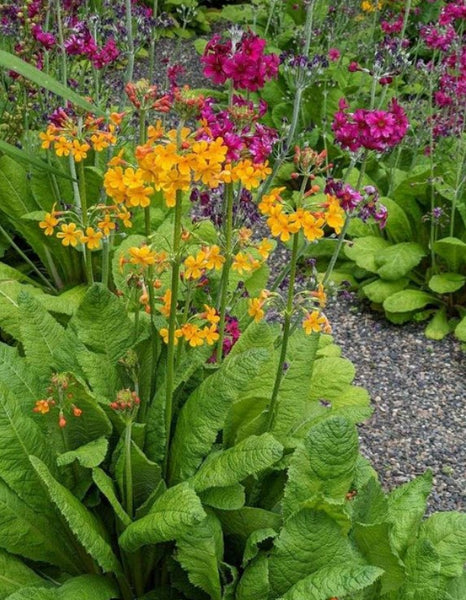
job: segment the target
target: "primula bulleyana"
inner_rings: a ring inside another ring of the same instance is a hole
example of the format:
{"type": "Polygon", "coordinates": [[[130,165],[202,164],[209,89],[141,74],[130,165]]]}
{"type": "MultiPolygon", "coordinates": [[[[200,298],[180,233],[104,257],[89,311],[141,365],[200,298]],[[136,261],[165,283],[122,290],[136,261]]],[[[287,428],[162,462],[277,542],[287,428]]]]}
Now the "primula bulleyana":
{"type": "Polygon", "coordinates": [[[79,242],[80,244],[83,234],[82,230],[77,229],[76,223],[71,223],[69,224],[61,224],[61,230],[57,234],[57,238],[61,239],[64,246],[71,246],[76,247],[79,242]]]}
{"type": "Polygon", "coordinates": [[[144,245],[140,247],[130,247],[129,252],[131,257],[130,260],[131,263],[144,267],[155,264],[156,258],[156,253],[149,248],[151,247],[144,245]]]}

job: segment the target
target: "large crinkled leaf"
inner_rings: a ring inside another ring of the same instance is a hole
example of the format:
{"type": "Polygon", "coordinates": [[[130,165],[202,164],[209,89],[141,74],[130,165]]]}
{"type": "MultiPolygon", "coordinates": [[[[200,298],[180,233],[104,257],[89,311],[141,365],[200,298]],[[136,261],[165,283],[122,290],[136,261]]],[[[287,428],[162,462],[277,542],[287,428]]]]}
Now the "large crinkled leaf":
{"type": "Polygon", "coordinates": [[[87,292],[83,301],[70,322],[70,326],[81,341],[92,351],[104,355],[114,364],[120,359],[134,341],[134,327],[126,312],[123,302],[101,284],[94,284],[87,292]]]}
{"type": "Polygon", "coordinates": [[[284,516],[288,516],[300,510],[303,503],[311,500],[318,494],[335,501],[343,502],[353,480],[355,467],[358,456],[358,437],[356,429],[351,423],[344,419],[336,417],[328,419],[310,429],[302,447],[297,448],[291,460],[288,472],[288,481],[285,488],[283,507],[284,516]]]}
{"type": "Polygon", "coordinates": [[[432,487],[432,471],[427,471],[426,473],[399,487],[394,489],[388,496],[388,502],[389,518],[392,524],[390,537],[392,546],[400,558],[403,558],[407,548],[412,544],[416,537],[422,519],[426,510],[427,500],[432,487]]]}
{"type": "Polygon", "coordinates": [[[382,279],[391,280],[397,280],[408,274],[412,269],[418,265],[426,253],[424,249],[421,245],[414,242],[403,242],[382,250],[375,256],[375,263],[377,267],[376,271],[382,279]]]}
{"type": "Polygon", "coordinates": [[[81,466],[88,468],[94,468],[101,464],[105,458],[108,447],[108,440],[104,437],[100,437],[84,445],[79,447],[75,450],[68,451],[57,457],[57,464],[61,466],[69,464],[77,460],[81,466]]]}
{"type": "Polygon", "coordinates": [[[29,455],[34,453],[42,459],[56,475],[58,471],[54,455],[46,437],[33,420],[25,415],[20,405],[4,386],[0,383],[0,469],[1,477],[16,494],[29,506],[33,509],[53,516],[55,512],[51,508],[47,495],[42,489],[39,478],[29,462],[29,455]]]}
{"type": "Polygon", "coordinates": [[[398,594],[399,600],[447,600],[446,589],[448,578],[441,571],[441,562],[439,556],[431,542],[425,539],[418,539],[415,544],[409,547],[404,561],[405,565],[405,582],[398,594]]]}
{"type": "Polygon", "coordinates": [[[73,553],[67,546],[60,529],[56,527],[56,522],[43,516],[39,511],[30,508],[0,479],[0,547],[11,553],[36,561],[50,563],[58,566],[70,572],[76,572],[76,566],[73,559],[73,553]]]}
{"type": "Polygon", "coordinates": [[[233,447],[223,451],[214,452],[208,456],[206,460],[191,479],[194,487],[199,492],[212,487],[225,487],[240,482],[248,476],[258,473],[271,466],[281,458],[283,453],[283,447],[269,432],[259,436],[251,436],[233,447]]]}
{"type": "Polygon", "coordinates": [[[438,554],[441,564],[441,573],[449,577],[458,577],[462,575],[464,566],[466,562],[466,514],[458,512],[439,512],[432,515],[420,525],[419,537],[428,539],[432,544],[438,554]]]}
{"type": "Polygon", "coordinates": [[[225,510],[236,510],[242,508],[245,503],[245,492],[244,487],[238,483],[230,486],[210,488],[200,493],[200,497],[203,504],[215,508],[225,510]]]}
{"type": "Polygon", "coordinates": [[[390,312],[399,313],[408,312],[421,309],[430,304],[434,305],[439,304],[439,299],[431,294],[419,290],[409,289],[405,289],[389,296],[383,303],[384,309],[390,312]]]}
{"type": "Polygon", "coordinates": [[[344,564],[356,566],[362,564],[362,560],[357,555],[350,541],[337,522],[324,512],[305,508],[288,519],[274,542],[274,548],[270,554],[269,563],[270,583],[274,594],[280,596],[286,592],[297,582],[318,570],[328,566],[336,566],[344,564]]]}
{"type": "Polygon", "coordinates": [[[296,583],[290,590],[284,594],[282,600],[327,600],[331,597],[344,596],[355,593],[368,587],[374,583],[382,574],[383,570],[374,566],[347,565],[343,564],[342,565],[325,567],[312,574],[296,583]]]}
{"type": "Polygon", "coordinates": [[[246,541],[249,536],[258,529],[271,529],[278,532],[282,523],[282,519],[281,515],[261,508],[247,506],[237,510],[217,511],[217,514],[220,518],[225,535],[233,535],[242,537],[246,541]]]}
{"type": "Polygon", "coordinates": [[[272,433],[281,441],[285,441],[295,429],[297,424],[301,423],[312,388],[312,379],[313,371],[319,339],[319,335],[315,333],[308,335],[300,328],[291,337],[289,341],[286,359],[288,367],[280,384],[276,416],[272,433]]]}
{"type": "Polygon", "coordinates": [[[223,537],[221,524],[213,512],[208,511],[205,519],[193,527],[185,534],[176,540],[177,549],[176,558],[188,575],[189,581],[195,586],[203,590],[213,600],[221,600],[222,593],[219,569],[220,564],[223,559],[223,537]]]}
{"type": "Polygon", "coordinates": [[[82,575],[68,580],[60,587],[27,588],[16,592],[7,598],[7,600],[113,600],[120,597],[119,592],[114,583],[109,579],[103,576],[97,575],[82,575]]]}
{"type": "Polygon", "coordinates": [[[101,468],[93,468],[92,475],[93,479],[100,491],[107,499],[116,515],[125,527],[131,523],[131,519],[122,506],[117,497],[113,480],[101,468]]]}
{"type": "MultiPolygon", "coordinates": [[[[161,469],[159,465],[149,460],[143,452],[133,440],[131,443],[131,458],[132,480],[134,504],[137,508],[146,501],[160,482],[161,478],[161,469]]],[[[125,453],[121,452],[115,466],[115,476],[120,485],[120,490],[123,495],[124,491],[125,463],[125,453]]]]}
{"type": "Polygon", "coordinates": [[[54,478],[45,464],[33,454],[30,461],[47,490],[51,500],[61,513],[79,542],[90,556],[97,562],[103,571],[116,573],[120,572],[121,568],[109,542],[105,539],[103,527],[97,519],[68,489],[63,486],[54,478]]]}
{"type": "Polygon", "coordinates": [[[331,400],[338,397],[347,387],[353,381],[355,374],[355,367],[349,360],[337,357],[323,357],[315,361],[313,369],[312,380],[312,384],[310,392],[310,399],[315,400],[326,399],[331,400]]]}
{"type": "Polygon", "coordinates": [[[132,552],[145,545],[175,540],[187,533],[192,527],[203,520],[206,515],[199,498],[188,483],[182,483],[167,490],[155,500],[148,514],[130,525],[120,537],[120,545],[125,551],[132,552]]]}
{"type": "Polygon", "coordinates": [[[402,290],[409,284],[409,278],[402,278],[394,281],[389,281],[378,279],[369,283],[365,284],[361,287],[361,290],[366,297],[372,302],[378,304],[382,304],[389,296],[402,290]]]}
{"type": "Polygon", "coordinates": [[[46,585],[46,581],[43,579],[16,557],[0,549],[0,600],[4,600],[16,591],[25,587],[34,587],[46,585]]]}
{"type": "Polygon", "coordinates": [[[228,358],[218,371],[206,379],[189,397],[180,412],[170,451],[170,481],[175,483],[186,479],[194,475],[202,460],[210,451],[219,431],[223,426],[229,408],[244,387],[257,373],[261,365],[269,356],[268,352],[260,348],[254,348],[228,358]]]}
{"type": "Polygon", "coordinates": [[[448,583],[447,590],[448,594],[451,596],[452,600],[463,600],[466,596],[466,570],[464,570],[461,576],[453,579],[448,583]]]}
{"type": "Polygon", "coordinates": [[[41,380],[37,372],[28,365],[25,359],[19,355],[17,348],[0,343],[0,381],[7,388],[26,411],[30,411],[36,400],[40,398],[40,394],[44,392],[41,380]]]}
{"type": "Polygon", "coordinates": [[[243,555],[242,566],[244,567],[260,553],[261,546],[266,542],[271,543],[277,535],[277,532],[271,528],[266,528],[262,529],[258,529],[252,532],[247,539],[243,555]]]}
{"type": "Polygon", "coordinates": [[[260,554],[246,567],[238,584],[236,592],[236,600],[268,600],[270,589],[268,565],[268,561],[265,554],[260,554]]]}

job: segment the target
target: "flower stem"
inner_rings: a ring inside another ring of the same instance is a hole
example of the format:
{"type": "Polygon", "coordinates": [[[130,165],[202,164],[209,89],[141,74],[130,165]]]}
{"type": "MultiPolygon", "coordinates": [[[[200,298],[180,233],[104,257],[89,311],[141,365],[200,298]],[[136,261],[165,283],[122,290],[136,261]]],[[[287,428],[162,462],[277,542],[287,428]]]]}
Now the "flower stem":
{"type": "Polygon", "coordinates": [[[268,413],[267,431],[272,431],[277,414],[278,402],[277,403],[279,389],[283,376],[283,371],[287,350],[288,342],[290,335],[291,319],[293,311],[294,288],[296,276],[298,254],[299,234],[295,233],[293,236],[293,241],[290,270],[290,274],[287,298],[287,302],[285,312],[280,356],[270,403],[268,413]]]}
{"type": "Polygon", "coordinates": [[[223,266],[220,285],[219,306],[220,319],[219,324],[219,337],[216,356],[218,364],[222,361],[223,344],[225,332],[226,311],[227,303],[229,276],[232,260],[232,245],[233,223],[233,204],[234,196],[232,183],[225,184],[225,199],[226,203],[225,212],[225,261],[223,266]]]}
{"type": "Polygon", "coordinates": [[[173,401],[175,370],[175,338],[177,298],[178,294],[180,265],[179,252],[181,239],[182,195],[182,190],[176,190],[176,198],[173,237],[173,262],[171,282],[171,296],[168,335],[167,365],[166,378],[165,424],[166,440],[166,445],[164,461],[164,476],[167,477],[168,469],[168,459],[171,431],[171,424],[173,413],[173,401]]]}
{"type": "MultiPolygon", "coordinates": [[[[84,231],[85,231],[88,224],[87,198],[84,165],[83,161],[79,161],[79,192],[81,211],[81,218],[84,231]]],[[[91,252],[90,251],[86,244],[84,244],[84,254],[86,274],[88,283],[90,284],[94,283],[91,252]]]]}
{"type": "Polygon", "coordinates": [[[131,456],[132,434],[132,421],[129,420],[126,425],[125,432],[125,439],[124,444],[125,450],[125,505],[126,511],[131,518],[133,518],[133,484],[132,467],[131,456]]]}

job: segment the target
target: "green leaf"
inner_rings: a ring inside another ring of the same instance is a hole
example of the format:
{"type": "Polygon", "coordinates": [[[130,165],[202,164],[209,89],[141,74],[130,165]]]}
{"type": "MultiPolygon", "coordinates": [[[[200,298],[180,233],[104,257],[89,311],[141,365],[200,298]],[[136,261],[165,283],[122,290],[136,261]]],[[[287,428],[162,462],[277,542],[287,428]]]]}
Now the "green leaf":
{"type": "Polygon", "coordinates": [[[200,497],[203,504],[215,508],[225,510],[237,510],[243,507],[245,503],[245,491],[243,486],[239,483],[230,486],[210,488],[200,493],[200,497]]]}
{"type": "Polygon", "coordinates": [[[466,569],[461,577],[455,578],[450,581],[448,585],[447,590],[453,600],[463,600],[466,596],[466,569]]]}
{"type": "Polygon", "coordinates": [[[29,588],[21,590],[8,597],[8,600],[113,600],[120,597],[118,590],[112,581],[100,575],[82,575],[68,580],[61,586],[57,588],[29,588]]]}
{"type": "Polygon", "coordinates": [[[269,528],[263,529],[258,529],[252,532],[248,538],[244,549],[242,565],[244,567],[259,554],[260,550],[260,545],[267,541],[275,539],[277,535],[276,530],[269,528]]]}
{"type": "Polygon", "coordinates": [[[447,582],[447,578],[441,574],[441,562],[439,556],[434,547],[426,538],[415,541],[417,542],[409,547],[404,561],[406,569],[405,574],[405,584],[399,592],[399,597],[403,600],[440,600],[448,600],[448,596],[444,594],[447,582]]]}
{"type": "Polygon", "coordinates": [[[36,371],[28,365],[25,359],[19,355],[17,348],[0,343],[0,382],[8,388],[12,395],[16,397],[17,401],[27,411],[31,410],[35,402],[40,396],[44,390],[42,383],[36,371]]]}
{"type": "Polygon", "coordinates": [[[310,400],[317,400],[323,398],[331,400],[338,397],[347,387],[353,380],[355,375],[355,367],[349,360],[337,357],[323,357],[315,361],[312,376],[312,382],[310,394],[310,400]]]}
{"type": "Polygon", "coordinates": [[[257,373],[262,363],[268,358],[268,354],[265,350],[253,348],[237,355],[233,355],[227,359],[219,370],[205,380],[190,396],[180,411],[174,435],[170,453],[170,481],[177,482],[184,480],[193,475],[204,457],[208,454],[217,436],[218,431],[223,427],[228,410],[241,391],[246,385],[257,373]]]}
{"type": "Polygon", "coordinates": [[[221,524],[218,519],[212,512],[208,512],[204,520],[194,526],[176,541],[177,549],[176,558],[187,572],[189,580],[193,585],[200,588],[209,595],[212,600],[221,600],[222,594],[219,570],[220,563],[223,558],[223,540],[221,524]]]}
{"type": "Polygon", "coordinates": [[[462,575],[465,562],[466,562],[466,514],[457,512],[440,512],[432,515],[425,521],[421,525],[419,533],[420,539],[427,538],[434,548],[440,560],[441,566],[441,574],[450,577],[458,577],[462,575]]]}
{"type": "MultiPolygon", "coordinates": [[[[131,463],[133,483],[133,495],[135,507],[140,507],[149,497],[153,490],[156,489],[161,479],[161,469],[159,465],[149,460],[143,452],[133,440],[131,443],[131,463]]],[[[121,452],[115,467],[115,473],[118,481],[123,483],[125,470],[125,453],[121,452]]],[[[119,491],[124,492],[124,487],[122,484],[119,491]]]]}
{"type": "Polygon", "coordinates": [[[63,486],[54,478],[45,464],[38,457],[31,455],[30,461],[47,490],[52,501],[57,507],[67,522],[71,530],[87,552],[99,565],[103,571],[117,573],[121,571],[119,563],[112,550],[111,546],[104,536],[103,527],[97,519],[68,489],[63,486]]]}
{"type": "Polygon", "coordinates": [[[0,549],[0,599],[4,600],[11,594],[20,589],[26,587],[36,587],[46,585],[46,581],[39,576],[16,557],[0,549]]]}
{"type": "Polygon", "coordinates": [[[350,566],[358,566],[361,562],[348,539],[337,522],[326,513],[322,511],[305,508],[288,519],[274,543],[274,548],[270,554],[269,563],[270,582],[273,593],[280,596],[302,579],[324,567],[345,565],[350,566]]]}
{"type": "Polygon", "coordinates": [[[403,313],[418,310],[430,304],[438,304],[438,300],[435,296],[419,290],[409,289],[398,292],[388,297],[383,303],[384,309],[390,312],[397,313],[403,313]]]}
{"type": "Polygon", "coordinates": [[[129,552],[133,552],[144,545],[158,543],[177,539],[184,535],[195,525],[203,520],[206,516],[199,498],[188,483],[182,483],[166,490],[154,503],[147,515],[129,525],[120,537],[120,544],[123,549],[129,552]]]}
{"type": "Polygon", "coordinates": [[[51,563],[71,572],[76,572],[76,566],[71,549],[67,547],[59,528],[51,518],[47,519],[42,513],[27,506],[4,482],[0,480],[0,547],[13,554],[20,555],[35,561],[51,563]]]}
{"type": "Polygon", "coordinates": [[[0,50],[0,66],[6,69],[11,70],[28,79],[42,88],[44,88],[61,97],[71,103],[87,111],[99,116],[105,116],[105,112],[95,105],[78,94],[43,71],[40,70],[11,53],[0,50]]]}
{"type": "Polygon", "coordinates": [[[377,272],[378,266],[376,263],[376,257],[380,255],[381,252],[391,247],[391,243],[378,236],[365,236],[352,241],[351,245],[345,245],[344,252],[347,257],[355,262],[359,267],[371,272],[377,272]]]}
{"type": "Polygon", "coordinates": [[[344,596],[355,593],[368,587],[374,583],[382,574],[383,570],[373,566],[343,565],[324,567],[293,585],[284,595],[281,600],[327,600],[331,597],[344,596]]]}
{"type": "Polygon", "coordinates": [[[381,204],[385,205],[388,211],[388,217],[384,231],[388,236],[389,240],[395,243],[410,241],[414,237],[410,222],[405,212],[395,201],[385,197],[381,197],[380,200],[381,204]]]}
{"type": "Polygon", "coordinates": [[[466,277],[458,273],[450,272],[452,273],[443,273],[439,275],[435,275],[431,277],[428,284],[431,290],[437,293],[442,294],[452,293],[462,288],[466,281],[466,277]]]}
{"type": "Polygon", "coordinates": [[[408,547],[412,544],[416,537],[421,521],[426,509],[427,499],[430,493],[432,486],[432,475],[431,471],[427,471],[426,473],[395,489],[389,494],[388,499],[389,518],[392,523],[391,534],[391,542],[399,557],[402,559],[408,547]]]}
{"type": "Polygon", "coordinates": [[[459,239],[454,237],[446,237],[435,242],[433,246],[435,253],[444,258],[449,268],[454,272],[458,272],[462,264],[466,263],[466,243],[459,239]]]}
{"type": "Polygon", "coordinates": [[[261,554],[248,565],[244,571],[240,580],[239,580],[236,592],[236,600],[250,600],[254,597],[254,600],[268,600],[270,589],[269,578],[268,561],[266,556],[261,554]]]}
{"type": "Polygon", "coordinates": [[[70,326],[75,332],[78,337],[91,351],[105,355],[112,365],[119,360],[134,341],[134,327],[126,312],[123,302],[102,285],[94,284],[87,292],[85,297],[71,321],[70,326]]]}
{"type": "Polygon", "coordinates": [[[128,526],[132,521],[121,505],[116,494],[113,480],[100,468],[94,468],[92,472],[92,476],[95,483],[101,492],[106,497],[115,513],[124,526],[128,526]]]}
{"type": "Polygon", "coordinates": [[[450,325],[447,318],[446,309],[442,308],[435,312],[433,317],[427,326],[424,333],[427,338],[431,339],[440,340],[450,333],[451,329],[450,325]]]}
{"type": "Polygon", "coordinates": [[[81,466],[88,468],[94,468],[101,464],[105,458],[108,447],[108,440],[104,437],[100,437],[74,450],[69,451],[62,454],[57,458],[57,464],[60,466],[68,465],[77,460],[81,466]]]}
{"type": "Polygon", "coordinates": [[[279,514],[259,508],[246,506],[239,510],[225,511],[218,511],[217,514],[220,518],[225,535],[234,535],[242,537],[245,541],[255,531],[261,529],[271,529],[278,532],[282,522],[282,518],[279,514]]]}
{"type": "Polygon", "coordinates": [[[312,499],[318,493],[329,499],[336,501],[343,502],[353,480],[355,467],[358,456],[358,437],[356,429],[351,423],[342,418],[334,417],[326,420],[310,429],[302,447],[298,447],[292,457],[288,471],[288,481],[285,488],[283,503],[283,511],[285,518],[299,511],[304,503],[312,499]]]}
{"type": "Polygon", "coordinates": [[[51,166],[46,162],[39,159],[34,155],[15,146],[3,140],[0,140],[0,152],[13,159],[30,164],[42,170],[44,170],[50,173],[67,179],[72,179],[69,175],[58,169],[51,166]]]}
{"type": "Polygon", "coordinates": [[[458,324],[455,329],[455,334],[457,338],[461,341],[466,342],[466,316],[464,316],[458,324]]]}
{"type": "Polygon", "coordinates": [[[366,297],[372,302],[377,304],[381,304],[390,296],[406,288],[409,282],[408,277],[393,281],[389,281],[378,279],[362,286],[361,290],[366,297]]]}
{"type": "Polygon", "coordinates": [[[422,246],[413,242],[403,242],[380,251],[375,258],[375,263],[377,267],[376,271],[381,278],[392,281],[400,279],[409,273],[412,269],[418,265],[426,253],[422,246]]]}
{"type": "Polygon", "coordinates": [[[0,467],[1,477],[16,494],[31,508],[54,518],[55,512],[50,510],[50,506],[48,498],[41,488],[40,481],[29,462],[29,454],[36,453],[51,468],[54,473],[58,471],[52,449],[46,437],[33,420],[24,414],[20,405],[4,386],[0,383],[0,467]]]}
{"type": "Polygon", "coordinates": [[[241,481],[249,475],[256,474],[274,464],[282,457],[283,447],[271,434],[266,433],[260,436],[251,436],[229,449],[211,453],[195,474],[191,480],[196,491],[202,491],[212,487],[226,487],[241,481]]]}

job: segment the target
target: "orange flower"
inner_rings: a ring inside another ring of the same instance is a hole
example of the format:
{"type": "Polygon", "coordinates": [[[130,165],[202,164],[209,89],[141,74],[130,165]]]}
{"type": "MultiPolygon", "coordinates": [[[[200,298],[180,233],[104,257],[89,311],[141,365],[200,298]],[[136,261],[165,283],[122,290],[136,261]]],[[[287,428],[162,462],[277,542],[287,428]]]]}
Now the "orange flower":
{"type": "Polygon", "coordinates": [[[106,214],[103,219],[103,220],[97,223],[98,227],[103,233],[105,236],[109,236],[112,230],[116,229],[116,224],[112,221],[110,215],[106,214]]]}
{"type": "Polygon", "coordinates": [[[90,148],[89,144],[85,143],[81,143],[78,139],[74,139],[71,145],[70,150],[73,157],[76,162],[80,162],[87,157],[87,152],[90,148]]]}
{"type": "Polygon", "coordinates": [[[288,241],[290,238],[290,234],[294,234],[298,232],[300,228],[299,222],[292,220],[289,215],[283,213],[279,213],[279,214],[271,216],[267,219],[267,223],[270,228],[271,232],[275,237],[279,237],[281,241],[288,241]]]}
{"type": "Polygon", "coordinates": [[[100,231],[96,231],[91,227],[86,227],[86,234],[82,236],[81,241],[87,245],[88,249],[98,249],[100,246],[100,241],[104,234],[100,231]]]}
{"type": "Polygon", "coordinates": [[[220,249],[218,245],[213,245],[204,249],[205,255],[205,265],[207,269],[213,269],[220,270],[225,261],[224,257],[220,255],[220,249]]]}
{"type": "Polygon", "coordinates": [[[311,292],[311,296],[317,298],[319,302],[320,307],[325,307],[327,300],[327,296],[324,290],[322,283],[319,283],[316,291],[311,292]]]}
{"type": "Polygon", "coordinates": [[[69,156],[72,145],[64,136],[60,136],[59,138],[55,140],[55,146],[54,144],[55,153],[59,156],[69,156]]]}
{"type": "Polygon", "coordinates": [[[206,267],[206,253],[203,251],[199,251],[196,257],[191,255],[186,258],[184,262],[185,268],[184,274],[185,278],[190,279],[197,279],[201,277],[206,267]]]}
{"type": "Polygon", "coordinates": [[[54,125],[49,125],[46,132],[39,132],[39,136],[42,141],[41,148],[44,149],[49,149],[51,145],[56,139],[57,129],[54,125]]]}
{"type": "Polygon", "coordinates": [[[314,241],[324,236],[323,227],[325,223],[324,219],[320,218],[316,218],[313,214],[306,210],[302,219],[302,226],[304,235],[308,241],[314,241]]]}
{"type": "Polygon", "coordinates": [[[130,261],[133,264],[141,265],[143,267],[149,266],[154,264],[156,255],[154,251],[151,250],[149,246],[145,245],[141,247],[132,247],[128,250],[131,256],[130,261]]]}
{"type": "Polygon", "coordinates": [[[39,227],[44,230],[45,235],[49,236],[53,235],[55,226],[58,225],[59,221],[54,215],[53,209],[51,213],[46,213],[43,221],[39,222],[39,227]]]}
{"type": "Polygon", "coordinates": [[[188,342],[191,347],[201,346],[204,342],[204,336],[200,329],[198,325],[186,323],[181,328],[183,334],[185,338],[188,342]]]}
{"type": "Polygon", "coordinates": [[[217,327],[214,323],[210,327],[206,326],[200,331],[200,335],[204,338],[208,345],[213,345],[219,338],[220,337],[218,332],[217,331],[217,327]]]}
{"type": "Polygon", "coordinates": [[[211,323],[212,324],[216,324],[220,321],[220,317],[214,307],[209,307],[208,305],[204,304],[205,312],[201,313],[201,317],[205,319],[211,323]]]}
{"type": "Polygon", "coordinates": [[[313,311],[307,314],[302,324],[305,331],[308,335],[314,332],[319,332],[324,330],[328,328],[329,326],[328,320],[325,316],[321,315],[319,311],[313,311]]]}
{"type": "Polygon", "coordinates": [[[269,239],[265,238],[263,238],[263,240],[258,244],[257,249],[262,258],[266,261],[269,256],[271,249],[272,251],[273,245],[269,239]]]}
{"type": "Polygon", "coordinates": [[[77,229],[76,223],[71,223],[69,224],[61,224],[61,231],[57,233],[57,238],[61,239],[64,246],[70,246],[76,247],[77,244],[80,243],[83,233],[82,231],[77,229]]]}
{"type": "Polygon", "coordinates": [[[256,322],[258,322],[263,319],[265,313],[263,309],[264,300],[260,298],[250,298],[249,303],[248,314],[253,317],[256,322]]]}

